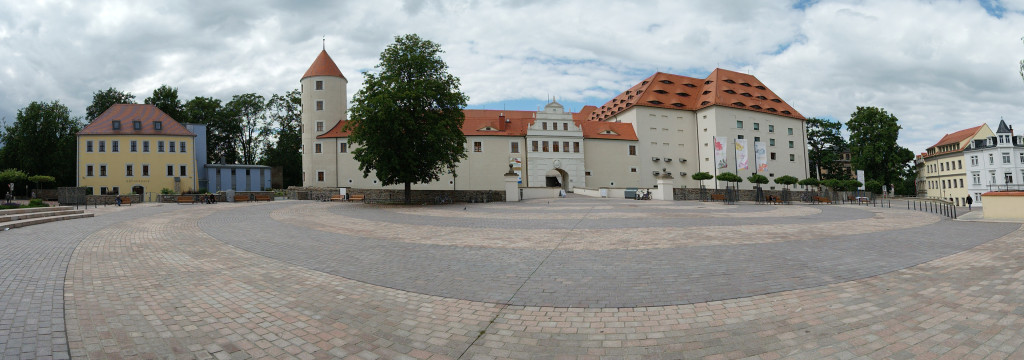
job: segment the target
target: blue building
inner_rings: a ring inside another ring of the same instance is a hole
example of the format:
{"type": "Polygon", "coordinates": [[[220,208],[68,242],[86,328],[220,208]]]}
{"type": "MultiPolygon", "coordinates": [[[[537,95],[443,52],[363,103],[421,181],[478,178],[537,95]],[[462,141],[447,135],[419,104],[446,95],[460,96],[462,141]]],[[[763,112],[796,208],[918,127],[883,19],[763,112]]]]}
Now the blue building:
{"type": "Polygon", "coordinates": [[[238,191],[261,191],[271,188],[271,167],[260,165],[214,164],[205,164],[206,173],[206,178],[208,181],[208,191],[215,193],[219,191],[233,190],[238,191]]]}

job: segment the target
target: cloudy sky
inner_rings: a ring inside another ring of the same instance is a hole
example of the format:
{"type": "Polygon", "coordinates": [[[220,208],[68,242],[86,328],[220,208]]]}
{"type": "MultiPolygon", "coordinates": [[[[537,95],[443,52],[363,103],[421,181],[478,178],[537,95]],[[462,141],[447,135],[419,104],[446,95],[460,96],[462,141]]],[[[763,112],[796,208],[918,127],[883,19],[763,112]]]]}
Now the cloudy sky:
{"type": "Polygon", "coordinates": [[[902,1],[652,1],[556,0],[258,1],[38,1],[0,0],[0,116],[13,123],[18,110],[31,102],[59,100],[82,117],[95,91],[112,87],[135,94],[140,102],[162,83],[178,88],[182,100],[205,95],[227,100],[234,94],[253,92],[268,96],[299,87],[299,78],[320,51],[325,36],[327,50],[349,80],[349,96],[361,88],[362,72],[374,69],[380,52],[399,34],[415,33],[441,44],[452,73],[460,77],[471,108],[537,109],[551,95],[575,111],[584,105],[599,105],[657,71],[704,78],[716,67],[751,73],[806,116],[846,121],[857,106],[881,106],[901,119],[901,144],[919,153],[949,132],[987,123],[994,128],[1002,116],[1010,125],[1024,126],[1024,83],[1018,73],[1024,54],[1024,0],[902,1]]]}

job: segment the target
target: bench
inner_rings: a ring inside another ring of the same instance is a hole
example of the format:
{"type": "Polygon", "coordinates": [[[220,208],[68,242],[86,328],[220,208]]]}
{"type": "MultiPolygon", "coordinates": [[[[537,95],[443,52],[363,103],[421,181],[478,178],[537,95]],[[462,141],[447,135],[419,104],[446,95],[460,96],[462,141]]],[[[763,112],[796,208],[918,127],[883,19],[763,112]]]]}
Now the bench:
{"type": "Polygon", "coordinates": [[[186,204],[184,203],[193,204],[195,203],[195,197],[193,196],[177,196],[175,201],[179,204],[186,204]]]}
{"type": "Polygon", "coordinates": [[[344,196],[340,195],[332,195],[330,199],[330,201],[345,201],[344,196]]]}
{"type": "Polygon", "coordinates": [[[765,199],[765,202],[769,204],[783,204],[783,202],[779,196],[773,195],[767,195],[765,199]]]}
{"type": "Polygon", "coordinates": [[[132,202],[132,198],[130,197],[124,196],[126,197],[119,197],[121,201],[121,205],[126,205],[131,206],[132,202]]]}
{"type": "Polygon", "coordinates": [[[260,194],[256,194],[255,196],[254,194],[254,199],[256,202],[263,201],[268,201],[268,202],[272,200],[271,195],[260,194]]]}
{"type": "Polygon", "coordinates": [[[354,194],[349,196],[349,201],[358,201],[360,202],[364,201],[364,195],[360,194],[354,194]]]}
{"type": "Polygon", "coordinates": [[[832,202],[829,198],[825,197],[818,196],[814,196],[813,199],[815,202],[824,203],[832,203],[832,202]]]}
{"type": "Polygon", "coordinates": [[[234,195],[233,200],[235,202],[246,202],[250,201],[250,196],[248,195],[234,195]]]}
{"type": "Polygon", "coordinates": [[[724,201],[726,200],[726,196],[723,194],[712,194],[711,197],[712,201],[724,201]]]}

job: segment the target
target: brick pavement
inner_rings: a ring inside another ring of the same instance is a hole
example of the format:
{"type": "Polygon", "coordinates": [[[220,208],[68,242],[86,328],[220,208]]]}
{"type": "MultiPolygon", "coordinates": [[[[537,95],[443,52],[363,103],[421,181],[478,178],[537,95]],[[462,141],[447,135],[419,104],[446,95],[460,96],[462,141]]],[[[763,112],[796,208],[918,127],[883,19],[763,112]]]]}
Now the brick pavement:
{"type": "MultiPolygon", "coordinates": [[[[599,239],[603,233],[635,230],[673,221],[663,212],[704,205],[696,203],[579,201],[523,204],[523,208],[558,214],[600,213],[608,221],[587,222],[578,214],[572,227],[540,231],[568,231],[547,244],[533,239],[510,246],[493,246],[494,239],[515,238],[513,224],[537,219],[506,205],[471,205],[465,212],[513,215],[483,225],[460,217],[455,209],[432,208],[418,216],[407,208],[301,202],[168,207],[152,211],[120,212],[85,220],[92,228],[77,235],[50,229],[40,239],[80,236],[72,245],[54,246],[54,253],[75,249],[66,262],[67,278],[62,287],[69,353],[74,358],[459,358],[470,359],[515,358],[1021,358],[1024,341],[1024,249],[1019,246],[1024,235],[1018,224],[950,221],[925,214],[907,217],[905,211],[843,207],[710,206],[704,218],[749,222],[751,228],[771,224],[790,229],[832,223],[838,236],[766,235],[764,241],[700,243],[686,231],[707,232],[717,229],[702,223],[658,227],[676,234],[655,240],[621,238],[613,242],[599,239]],[[636,302],[673,285],[650,280],[674,267],[705,272],[674,280],[691,288],[675,295],[692,299],[669,305],[615,307],[533,306],[519,297],[558,302],[575,291],[609,301],[636,302]],[[385,274],[413,276],[420,282],[383,286],[356,279],[358,267],[341,265],[353,261],[385,274]],[[477,244],[425,240],[412,234],[447,224],[460,236],[479,238],[477,244]],[[755,294],[703,300],[691,295],[701,280],[711,293],[722,294],[774,282],[785,286],[756,289],[755,294]],[[382,223],[398,228],[389,238],[357,235],[361,225],[382,223]],[[492,284],[468,282],[466,269],[508,277],[492,284]],[[464,286],[481,287],[494,301],[466,300],[464,286]],[[451,290],[450,297],[410,289],[416,286],[451,290]],[[432,267],[419,267],[425,259],[457,256],[432,267]],[[331,264],[347,272],[335,274],[316,267],[331,264]],[[627,291],[615,282],[646,284],[627,291]],[[850,230],[848,221],[868,221],[857,224],[871,229],[850,230]],[[577,282],[588,277],[605,280],[584,286],[577,282]],[[361,216],[348,216],[359,208],[372,209],[361,216]],[[633,221],[617,221],[617,214],[630,214],[633,221]],[[590,248],[589,236],[604,244],[590,248]],[[304,224],[287,213],[305,216],[304,224]],[[763,283],[743,279],[762,276],[763,283]]],[[[4,247],[3,254],[39,254],[39,248],[4,247]]],[[[9,312],[21,302],[4,300],[3,315],[9,312]]],[[[9,333],[25,334],[29,324],[16,324],[9,333]]],[[[15,357],[36,357],[20,349],[15,357]]]]}

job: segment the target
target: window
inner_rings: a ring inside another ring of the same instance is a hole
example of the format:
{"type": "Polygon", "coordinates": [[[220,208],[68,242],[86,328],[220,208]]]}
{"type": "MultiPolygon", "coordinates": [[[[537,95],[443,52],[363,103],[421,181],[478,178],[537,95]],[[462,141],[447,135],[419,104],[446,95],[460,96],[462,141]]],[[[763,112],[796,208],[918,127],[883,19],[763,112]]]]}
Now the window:
{"type": "Polygon", "coordinates": [[[628,148],[628,154],[631,155],[636,155],[636,145],[629,145],[628,148]]]}
{"type": "Polygon", "coordinates": [[[774,146],[776,145],[775,142],[775,138],[774,140],[773,138],[769,140],[769,144],[770,146],[774,146]]]}
{"type": "Polygon", "coordinates": [[[164,142],[165,141],[157,141],[157,152],[159,152],[161,153],[165,151],[164,142]]]}
{"type": "Polygon", "coordinates": [[[482,152],[482,143],[483,142],[477,141],[473,143],[473,148],[474,152],[482,152]]]}
{"type": "Polygon", "coordinates": [[[788,147],[790,148],[794,148],[794,141],[789,141],[788,143],[788,147]]]}
{"type": "Polygon", "coordinates": [[[180,176],[187,176],[187,166],[185,165],[180,165],[179,177],[180,176]]]}
{"type": "Polygon", "coordinates": [[[795,154],[791,154],[789,155],[791,163],[793,161],[795,161],[795,154]]]}
{"type": "Polygon", "coordinates": [[[776,160],[776,153],[772,152],[771,154],[770,152],[770,159],[772,160],[776,160]]]}
{"type": "MultiPolygon", "coordinates": [[[[167,176],[173,176],[173,165],[167,165],[167,176]]],[[[218,171],[219,173],[219,170],[218,171]]]]}
{"type": "Polygon", "coordinates": [[[559,142],[557,141],[553,141],[552,144],[552,148],[553,152],[558,152],[560,151],[559,142]]]}
{"type": "Polygon", "coordinates": [[[106,152],[106,142],[101,140],[102,141],[98,141],[98,152],[106,152]]]}
{"type": "Polygon", "coordinates": [[[754,140],[755,142],[759,142],[761,141],[760,137],[755,137],[754,140]]]}
{"type": "Polygon", "coordinates": [[[793,135],[794,133],[793,128],[788,128],[787,131],[788,135],[793,135]]]}
{"type": "Polygon", "coordinates": [[[168,149],[170,153],[176,152],[176,143],[173,141],[169,141],[168,144],[169,148],[168,149]]]}
{"type": "Polygon", "coordinates": [[[324,86],[322,85],[324,85],[322,80],[319,80],[315,81],[315,90],[323,90],[324,86]]]}
{"type": "Polygon", "coordinates": [[[547,141],[542,141],[542,152],[549,152],[549,142],[547,141]]]}
{"type": "MultiPolygon", "coordinates": [[[[1010,153],[1006,152],[1005,152],[1003,153],[1002,154],[1002,163],[1005,164],[1010,164],[1011,162],[1011,158],[1010,153]]],[[[101,145],[100,150],[102,153],[103,149],[102,146],[102,142],[100,143],[101,145]]]]}
{"type": "Polygon", "coordinates": [[[547,130],[548,129],[547,122],[542,122],[542,128],[543,130],[547,130]]]}
{"type": "Polygon", "coordinates": [[[136,130],[141,130],[142,126],[141,125],[141,121],[133,121],[133,129],[136,130]]]}
{"type": "Polygon", "coordinates": [[[341,142],[343,143],[339,143],[339,153],[347,153],[348,151],[347,143],[341,142]]]}
{"type": "Polygon", "coordinates": [[[769,125],[769,133],[774,133],[774,125],[769,125]]]}
{"type": "Polygon", "coordinates": [[[585,176],[591,176],[591,171],[587,170],[586,172],[585,170],[585,176]]]}
{"type": "Polygon", "coordinates": [[[978,172],[973,172],[972,175],[972,181],[974,185],[980,185],[981,183],[980,177],[980,173],[978,172]]]}
{"type": "Polygon", "coordinates": [[[324,110],[324,101],[322,100],[317,100],[316,103],[316,109],[317,111],[321,111],[324,110]]]}
{"type": "Polygon", "coordinates": [[[149,165],[147,164],[143,164],[142,167],[142,176],[148,177],[150,175],[149,172],[149,165]]]}
{"type": "Polygon", "coordinates": [[[153,123],[155,131],[156,130],[162,130],[162,122],[160,121],[154,121],[153,123]]]}
{"type": "MultiPolygon", "coordinates": [[[[971,161],[971,163],[970,161],[972,167],[978,166],[978,156],[976,155],[974,155],[970,157],[971,161]]],[[[1024,157],[1022,157],[1022,161],[1023,159],[1024,161],[1024,157]]],[[[1024,156],[1024,154],[1021,155],[1024,156]]]]}
{"type": "Polygon", "coordinates": [[[324,130],[324,122],[322,121],[317,121],[316,124],[316,131],[319,132],[323,132],[324,130]]]}
{"type": "Polygon", "coordinates": [[[99,176],[107,176],[107,166],[105,165],[100,165],[99,168],[99,176]]]}
{"type": "Polygon", "coordinates": [[[566,122],[567,123],[563,123],[563,130],[566,131],[568,130],[568,123],[566,122]]]}
{"type": "Polygon", "coordinates": [[[318,171],[317,174],[317,181],[319,182],[323,182],[325,177],[325,173],[322,171],[318,171]]]}
{"type": "Polygon", "coordinates": [[[1004,174],[1004,178],[1005,184],[1011,184],[1013,183],[1013,179],[1012,174],[1013,173],[1007,172],[1004,174]]]}
{"type": "Polygon", "coordinates": [[[563,142],[562,145],[563,152],[569,152],[569,142],[565,141],[567,142],[563,142]]]}
{"type": "Polygon", "coordinates": [[[180,143],[179,141],[179,151],[182,153],[186,153],[186,143],[185,141],[181,141],[180,143]]]}
{"type": "Polygon", "coordinates": [[[532,141],[531,147],[533,152],[538,152],[539,150],[538,146],[538,141],[532,141]]]}
{"type": "Polygon", "coordinates": [[[963,184],[963,179],[958,179],[959,186],[961,189],[964,185],[963,184]]]}
{"type": "Polygon", "coordinates": [[[125,176],[134,176],[133,173],[133,165],[131,164],[127,164],[126,167],[125,176]]]}
{"type": "Polygon", "coordinates": [[[759,130],[759,123],[755,122],[754,124],[753,122],[753,130],[759,130]]]}
{"type": "Polygon", "coordinates": [[[93,165],[87,165],[86,168],[86,176],[90,176],[88,177],[94,176],[94,169],[93,165]]]}
{"type": "Polygon", "coordinates": [[[314,152],[318,154],[321,153],[322,153],[322,144],[320,143],[316,143],[315,146],[315,150],[314,152]]]}
{"type": "Polygon", "coordinates": [[[991,170],[990,173],[990,185],[995,184],[996,184],[995,171],[996,170],[991,170]]]}
{"type": "Polygon", "coordinates": [[[737,139],[744,139],[744,135],[737,135],[737,139]]]}
{"type": "Polygon", "coordinates": [[[133,152],[137,152],[138,150],[137,141],[133,140],[131,141],[130,142],[130,151],[133,152]]]}
{"type": "Polygon", "coordinates": [[[637,172],[637,168],[635,167],[631,167],[630,170],[631,173],[635,173],[637,172]]]}
{"type": "Polygon", "coordinates": [[[579,153],[580,151],[580,143],[578,142],[573,142],[573,152],[575,153],[579,153]]]}
{"type": "Polygon", "coordinates": [[[111,190],[111,194],[118,195],[119,193],[119,187],[112,187],[111,190]]]}
{"type": "Polygon", "coordinates": [[[93,152],[93,141],[86,141],[86,152],[93,152]]]}
{"type": "Polygon", "coordinates": [[[150,145],[149,141],[144,141],[142,142],[143,146],[143,152],[147,152],[147,154],[150,150],[150,145]]]}
{"type": "Polygon", "coordinates": [[[1024,164],[1024,152],[1023,152],[1019,154],[1020,163],[1023,164],[1024,164]]]}
{"type": "Polygon", "coordinates": [[[962,169],[962,160],[959,160],[957,161],[958,169],[962,169]]]}
{"type": "Polygon", "coordinates": [[[742,129],[743,127],[743,121],[739,121],[739,119],[736,123],[736,128],[738,129],[742,129]]]}
{"type": "Polygon", "coordinates": [[[111,143],[112,152],[119,152],[119,141],[117,140],[112,140],[111,143]]]}
{"type": "Polygon", "coordinates": [[[513,153],[519,153],[519,142],[515,141],[514,141],[510,143],[510,152],[513,153]]]}
{"type": "Polygon", "coordinates": [[[994,154],[988,154],[989,164],[992,165],[994,164],[994,154]]]}
{"type": "Polygon", "coordinates": [[[113,130],[117,130],[121,129],[121,123],[119,120],[116,120],[112,121],[112,128],[113,130]]]}

